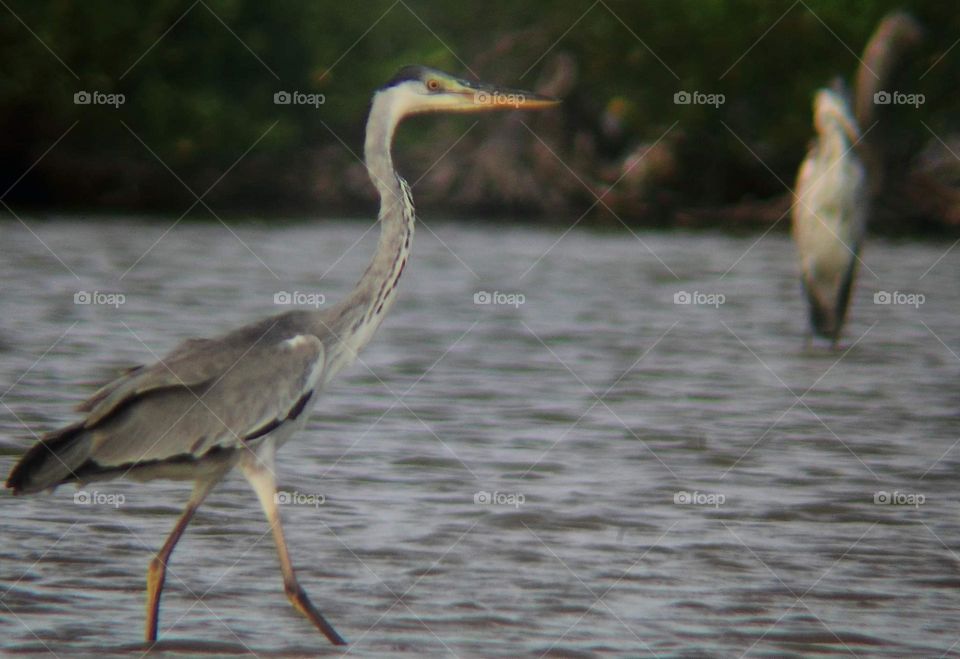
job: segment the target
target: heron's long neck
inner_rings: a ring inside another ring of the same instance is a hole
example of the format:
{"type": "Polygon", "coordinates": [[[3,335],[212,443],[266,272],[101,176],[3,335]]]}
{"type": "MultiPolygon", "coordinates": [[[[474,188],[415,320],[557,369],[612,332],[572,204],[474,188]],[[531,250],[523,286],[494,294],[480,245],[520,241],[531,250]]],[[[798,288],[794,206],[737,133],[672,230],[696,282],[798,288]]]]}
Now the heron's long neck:
{"type": "Polygon", "coordinates": [[[380,195],[380,207],[379,218],[381,230],[376,253],[357,286],[368,298],[369,308],[373,316],[382,315],[392,301],[394,290],[406,264],[414,231],[415,215],[409,186],[396,172],[392,163],[391,148],[394,132],[400,117],[395,116],[392,104],[379,94],[374,100],[367,125],[365,147],[365,162],[370,176],[380,195]]]}
{"type": "Polygon", "coordinates": [[[335,318],[338,342],[345,351],[343,362],[351,361],[358,351],[369,342],[394,300],[398,281],[406,265],[413,236],[415,215],[409,186],[397,174],[393,166],[390,150],[395,129],[400,117],[395,105],[384,93],[375,96],[366,128],[365,163],[369,174],[380,195],[379,218],[381,229],[376,251],[368,267],[347,299],[339,305],[335,318]]]}
{"type": "Polygon", "coordinates": [[[851,140],[844,128],[840,123],[835,123],[827,130],[822,133],[819,138],[819,148],[822,158],[828,162],[832,162],[840,159],[851,152],[851,140]]]}

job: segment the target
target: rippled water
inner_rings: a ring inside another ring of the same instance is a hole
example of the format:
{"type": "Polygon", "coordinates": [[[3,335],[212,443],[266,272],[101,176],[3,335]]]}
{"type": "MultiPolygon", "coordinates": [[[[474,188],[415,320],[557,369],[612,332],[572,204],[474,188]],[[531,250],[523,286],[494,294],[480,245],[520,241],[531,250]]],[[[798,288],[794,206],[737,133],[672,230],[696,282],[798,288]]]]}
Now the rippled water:
{"type": "MultiPolygon", "coordinates": [[[[960,656],[960,528],[957,507],[960,255],[949,243],[869,243],[842,352],[804,348],[804,311],[787,237],[643,232],[637,235],[512,228],[509,224],[437,225],[420,228],[396,308],[359,363],[328,390],[307,427],[280,452],[281,487],[296,501],[282,510],[302,584],[360,656],[932,656],[960,656]],[[873,304],[877,291],[904,294],[923,294],[922,306],[873,304]],[[480,291],[524,295],[523,305],[473,303],[480,291]],[[721,304],[674,304],[681,291],[721,304]],[[875,504],[877,492],[886,492],[905,505],[875,504]]],[[[72,420],[71,408],[119,366],[155,359],[184,337],[214,333],[276,311],[277,291],[324,295],[328,304],[349,290],[375,245],[375,230],[354,247],[366,223],[220,226],[155,222],[25,218],[36,236],[15,222],[0,226],[0,466],[4,473],[36,434],[72,420]],[[77,292],[124,293],[123,306],[73,304],[77,292]]],[[[140,654],[145,569],[189,493],[187,483],[98,483],[83,489],[100,504],[78,505],[72,486],[34,498],[0,497],[0,653],[140,654]]],[[[287,605],[267,524],[245,481],[234,473],[209,497],[174,554],[161,611],[161,647],[178,654],[340,655],[287,605]]]]}

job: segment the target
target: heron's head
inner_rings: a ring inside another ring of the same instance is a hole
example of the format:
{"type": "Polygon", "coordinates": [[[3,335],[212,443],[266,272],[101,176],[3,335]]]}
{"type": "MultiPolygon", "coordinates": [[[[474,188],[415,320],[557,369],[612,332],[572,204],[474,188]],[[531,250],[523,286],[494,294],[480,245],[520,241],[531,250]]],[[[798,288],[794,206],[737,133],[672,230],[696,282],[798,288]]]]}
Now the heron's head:
{"type": "Polygon", "coordinates": [[[821,135],[839,130],[843,132],[851,143],[856,142],[860,137],[860,132],[856,121],[853,115],[848,102],[842,93],[827,88],[817,91],[814,102],[814,124],[817,131],[821,135]]]}
{"type": "Polygon", "coordinates": [[[395,76],[378,90],[375,99],[383,99],[387,101],[398,119],[409,115],[430,112],[479,112],[502,109],[537,109],[558,104],[559,100],[526,91],[464,80],[434,69],[422,66],[410,65],[400,69],[395,76]]]}

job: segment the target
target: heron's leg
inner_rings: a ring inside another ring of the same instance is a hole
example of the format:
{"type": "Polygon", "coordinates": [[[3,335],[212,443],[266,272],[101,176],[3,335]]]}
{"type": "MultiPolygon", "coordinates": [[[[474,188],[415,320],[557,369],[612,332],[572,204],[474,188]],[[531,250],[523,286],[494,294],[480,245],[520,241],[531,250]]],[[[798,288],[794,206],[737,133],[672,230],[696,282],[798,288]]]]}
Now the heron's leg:
{"type": "Polygon", "coordinates": [[[263,450],[256,454],[250,453],[245,456],[240,465],[244,475],[255,491],[271,526],[277,549],[281,568],[285,592],[293,607],[314,624],[327,638],[333,645],[347,645],[345,641],[312,603],[298,582],[287,548],[276,499],[276,487],[274,471],[273,450],[263,450]]]}
{"type": "Polygon", "coordinates": [[[147,572],[147,598],[146,605],[145,638],[147,642],[156,642],[157,635],[160,599],[165,579],[166,567],[173,550],[196,511],[213,487],[220,479],[216,478],[197,481],[190,498],[182,514],[160,550],[150,563],[147,572]]]}

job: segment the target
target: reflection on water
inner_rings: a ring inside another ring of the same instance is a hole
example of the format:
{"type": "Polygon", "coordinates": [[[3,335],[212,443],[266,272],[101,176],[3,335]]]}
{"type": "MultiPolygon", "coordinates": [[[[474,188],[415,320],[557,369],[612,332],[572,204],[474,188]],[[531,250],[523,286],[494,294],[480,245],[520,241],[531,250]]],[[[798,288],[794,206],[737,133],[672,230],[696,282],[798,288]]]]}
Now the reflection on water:
{"type": "MultiPolygon", "coordinates": [[[[420,232],[397,306],[360,364],[340,375],[306,428],[279,455],[288,539],[305,588],[361,656],[434,655],[487,656],[774,656],[843,655],[960,656],[960,528],[956,514],[958,465],[958,260],[949,243],[869,243],[849,322],[845,353],[803,348],[804,311],[788,239],[671,233],[600,235],[546,230],[436,225],[420,232]],[[923,294],[923,305],[873,303],[877,292],[923,294]]],[[[324,295],[328,305],[348,291],[375,245],[375,231],[351,249],[366,225],[345,223],[234,227],[239,240],[219,225],[180,225],[158,242],[166,225],[66,220],[29,223],[43,243],[19,225],[5,225],[0,250],[0,467],[5,473],[31,436],[75,418],[69,408],[122,365],[152,360],[186,336],[211,334],[277,310],[276,292],[324,295]],[[122,305],[73,303],[79,292],[125,295],[122,305]]],[[[84,487],[85,504],[71,486],[45,496],[0,499],[0,640],[2,653],[134,653],[142,633],[144,573],[189,492],[187,484],[110,482],[84,487]]],[[[339,654],[286,604],[269,530],[245,481],[233,474],[207,501],[174,554],[161,614],[162,647],[173,653],[339,654]]]]}

